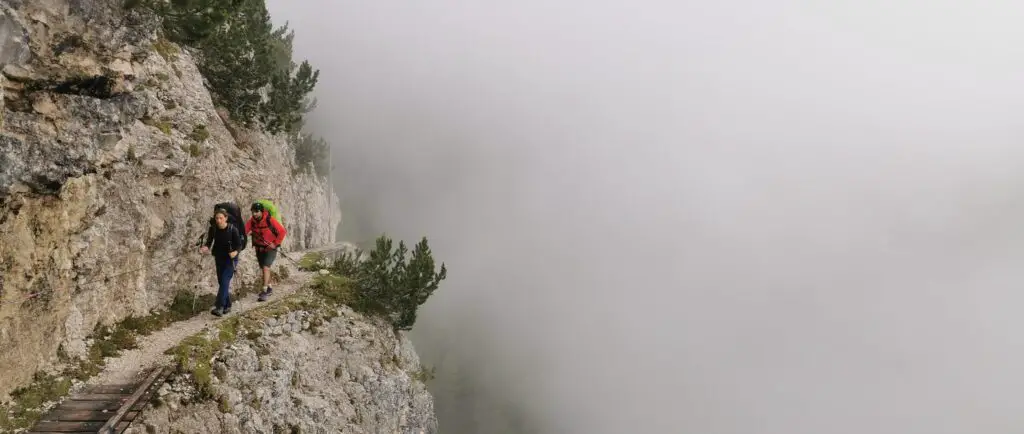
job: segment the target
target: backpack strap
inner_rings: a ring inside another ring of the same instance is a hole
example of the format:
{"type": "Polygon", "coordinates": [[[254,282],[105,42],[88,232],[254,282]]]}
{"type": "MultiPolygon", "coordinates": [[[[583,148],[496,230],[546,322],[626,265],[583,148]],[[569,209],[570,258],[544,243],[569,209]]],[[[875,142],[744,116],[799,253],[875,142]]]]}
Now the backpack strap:
{"type": "Polygon", "coordinates": [[[276,227],[273,223],[277,220],[273,218],[268,211],[267,216],[266,223],[269,229],[274,235],[275,237],[279,237],[280,236],[278,231],[277,231],[276,227]]]}

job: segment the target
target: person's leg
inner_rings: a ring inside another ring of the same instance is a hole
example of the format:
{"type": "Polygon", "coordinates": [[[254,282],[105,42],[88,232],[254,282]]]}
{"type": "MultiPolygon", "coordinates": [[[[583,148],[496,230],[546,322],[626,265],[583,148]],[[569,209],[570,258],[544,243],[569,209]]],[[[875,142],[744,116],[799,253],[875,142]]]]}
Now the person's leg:
{"type": "Polygon", "coordinates": [[[219,266],[220,270],[219,277],[219,288],[217,298],[217,306],[221,309],[221,313],[230,306],[229,293],[229,286],[233,270],[230,264],[230,258],[221,258],[219,266]]]}
{"type": "Polygon", "coordinates": [[[276,250],[272,250],[261,254],[259,260],[263,275],[265,287],[258,297],[258,301],[265,301],[273,292],[271,280],[271,267],[276,257],[276,250]]]}
{"type": "Polygon", "coordinates": [[[230,289],[230,283],[233,277],[235,269],[237,268],[238,257],[226,261],[228,262],[225,268],[225,275],[223,287],[224,295],[223,306],[226,313],[230,311],[232,304],[230,289]]]}
{"type": "MultiPolygon", "coordinates": [[[[220,258],[214,257],[218,285],[218,289],[223,286],[223,274],[224,262],[220,258]]],[[[218,296],[215,300],[215,304],[214,309],[210,312],[216,315],[220,312],[223,307],[218,291],[218,296]]]]}

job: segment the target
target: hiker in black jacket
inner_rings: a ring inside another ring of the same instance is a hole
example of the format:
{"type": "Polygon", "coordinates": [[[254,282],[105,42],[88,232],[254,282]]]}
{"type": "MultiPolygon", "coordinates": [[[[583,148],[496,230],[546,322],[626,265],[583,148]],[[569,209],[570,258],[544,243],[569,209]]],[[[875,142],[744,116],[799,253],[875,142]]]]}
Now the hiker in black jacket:
{"type": "Polygon", "coordinates": [[[231,311],[231,303],[229,291],[229,286],[238,262],[238,251],[242,245],[241,235],[236,227],[228,224],[228,212],[223,209],[217,209],[214,216],[215,226],[212,237],[207,237],[205,245],[199,250],[203,253],[212,253],[215,259],[219,289],[215,306],[211,313],[216,316],[221,316],[231,311]]]}

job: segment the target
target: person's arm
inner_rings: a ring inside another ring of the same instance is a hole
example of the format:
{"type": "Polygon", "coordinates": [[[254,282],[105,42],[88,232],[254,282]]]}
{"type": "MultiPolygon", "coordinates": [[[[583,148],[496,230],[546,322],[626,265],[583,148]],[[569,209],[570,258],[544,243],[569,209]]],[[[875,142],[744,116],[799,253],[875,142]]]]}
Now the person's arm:
{"type": "Polygon", "coordinates": [[[231,238],[229,256],[233,258],[237,257],[238,249],[242,244],[241,237],[237,229],[233,226],[231,226],[230,236],[231,238]]]}
{"type": "Polygon", "coordinates": [[[252,231],[253,220],[251,218],[246,221],[246,222],[244,226],[244,231],[246,235],[249,235],[252,231]]]}
{"type": "Polygon", "coordinates": [[[271,218],[269,223],[273,225],[277,231],[277,238],[274,243],[278,246],[282,244],[287,233],[287,231],[283,225],[280,222],[273,218],[271,218]]]}
{"type": "Polygon", "coordinates": [[[215,234],[214,229],[212,221],[208,228],[208,230],[204,242],[203,247],[199,250],[203,253],[209,252],[214,241],[215,234]]]}

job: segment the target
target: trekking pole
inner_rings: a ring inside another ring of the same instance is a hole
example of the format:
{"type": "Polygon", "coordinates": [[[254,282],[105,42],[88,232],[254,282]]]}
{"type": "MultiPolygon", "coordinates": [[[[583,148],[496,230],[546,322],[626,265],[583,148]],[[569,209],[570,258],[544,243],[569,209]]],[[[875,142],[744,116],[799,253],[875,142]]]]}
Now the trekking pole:
{"type": "Polygon", "coordinates": [[[200,284],[202,278],[202,274],[205,270],[201,261],[199,277],[196,282],[195,289],[193,292],[193,300],[191,312],[195,314],[195,305],[197,301],[199,284],[200,284]]]}
{"type": "MultiPolygon", "coordinates": [[[[202,257],[200,259],[200,271],[199,276],[197,279],[195,290],[193,292],[193,300],[191,313],[195,313],[195,306],[198,297],[199,287],[205,272],[205,263],[202,257]]],[[[210,251],[212,252],[213,245],[215,244],[215,239],[212,239],[211,242],[210,251]]],[[[205,240],[205,235],[200,237],[200,244],[203,244],[205,240]]]]}

